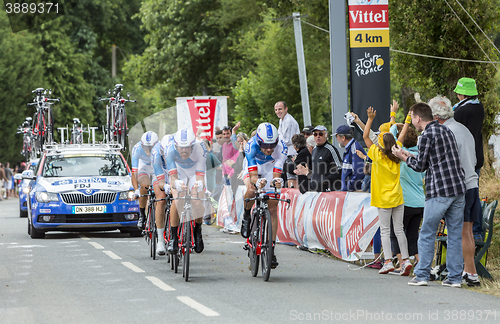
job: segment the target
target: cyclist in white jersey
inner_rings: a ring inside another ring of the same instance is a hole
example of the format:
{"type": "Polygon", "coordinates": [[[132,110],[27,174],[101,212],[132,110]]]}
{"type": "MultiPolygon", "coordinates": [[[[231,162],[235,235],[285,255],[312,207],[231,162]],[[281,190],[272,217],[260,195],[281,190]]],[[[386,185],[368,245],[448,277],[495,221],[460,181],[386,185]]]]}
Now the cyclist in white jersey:
{"type": "MultiPolygon", "coordinates": [[[[171,184],[171,190],[174,197],[178,197],[179,192],[188,189],[186,185],[187,183],[192,197],[204,198],[205,192],[205,180],[207,149],[202,141],[197,140],[191,129],[181,129],[174,134],[173,144],[169,146],[164,155],[166,162],[171,184]]],[[[195,252],[200,253],[204,250],[204,244],[202,238],[202,220],[204,212],[203,202],[192,200],[193,211],[193,215],[196,219],[196,223],[194,231],[195,243],[195,252]]],[[[178,210],[183,208],[184,201],[180,200],[175,200],[171,207],[170,214],[172,239],[171,239],[168,247],[168,251],[174,253],[178,252],[178,242],[177,231],[179,223],[179,217],[178,210]]]]}
{"type": "MultiPolygon", "coordinates": [[[[153,148],[151,152],[151,160],[154,171],[154,179],[153,183],[156,199],[164,199],[170,193],[170,189],[168,171],[166,165],[166,161],[163,154],[170,144],[171,140],[173,140],[173,135],[165,135],[153,148]],[[161,187],[164,190],[160,190],[161,187]]],[[[155,219],[159,238],[158,242],[157,255],[163,255],[166,253],[166,248],[163,240],[165,228],[165,210],[166,200],[161,200],[156,203],[155,214],[155,219]]]]}
{"type": "MultiPolygon", "coordinates": [[[[256,135],[248,142],[245,151],[245,158],[243,167],[244,173],[243,177],[251,179],[247,184],[246,192],[243,199],[256,197],[256,191],[254,184],[260,189],[265,189],[268,195],[275,192],[272,189],[273,184],[278,189],[283,188],[283,181],[280,176],[282,172],[284,163],[287,158],[288,149],[285,143],[279,138],[277,130],[275,126],[269,123],[262,123],[258,126],[256,135]]],[[[254,201],[244,203],[244,214],[241,229],[241,234],[244,238],[248,238],[250,233],[251,211],[254,201]]],[[[275,243],[278,223],[277,218],[277,207],[278,201],[274,200],[268,200],[268,206],[272,223],[272,232],[273,246],[275,243]]],[[[272,262],[272,268],[276,268],[278,263],[275,255],[273,255],[272,262]]]]}
{"type": "Polygon", "coordinates": [[[140,215],[137,225],[138,229],[144,229],[145,221],[145,210],[147,202],[147,196],[139,197],[142,195],[147,195],[147,189],[145,188],[151,185],[151,178],[154,173],[153,167],[151,161],[151,151],[158,141],[158,137],[156,133],[151,131],[148,131],[142,135],[141,140],[132,148],[132,184],[135,190],[135,199],[139,198],[140,215]]]}

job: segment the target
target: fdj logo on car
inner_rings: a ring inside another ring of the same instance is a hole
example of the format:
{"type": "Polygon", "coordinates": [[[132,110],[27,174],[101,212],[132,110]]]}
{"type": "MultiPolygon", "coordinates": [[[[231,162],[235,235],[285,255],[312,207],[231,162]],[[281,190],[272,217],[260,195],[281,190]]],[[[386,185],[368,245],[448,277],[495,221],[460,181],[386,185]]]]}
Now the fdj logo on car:
{"type": "Polygon", "coordinates": [[[384,61],[381,56],[376,54],[374,55],[365,52],[365,57],[361,58],[356,61],[356,67],[355,71],[357,74],[357,76],[361,76],[382,71],[383,69],[384,61]]]}

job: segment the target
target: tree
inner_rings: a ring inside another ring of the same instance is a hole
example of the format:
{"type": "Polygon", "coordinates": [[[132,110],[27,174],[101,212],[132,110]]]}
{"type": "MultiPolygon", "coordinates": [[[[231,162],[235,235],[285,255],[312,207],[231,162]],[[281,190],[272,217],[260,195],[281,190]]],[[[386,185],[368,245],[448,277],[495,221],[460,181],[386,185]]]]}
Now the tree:
{"type": "Polygon", "coordinates": [[[20,152],[22,148],[22,135],[16,135],[16,129],[28,116],[32,116],[32,112],[28,110],[26,103],[31,102],[31,90],[35,89],[38,85],[42,83],[43,71],[43,63],[39,58],[42,54],[42,48],[38,46],[34,36],[25,31],[12,34],[9,23],[6,15],[3,12],[0,16],[0,69],[2,77],[0,79],[0,101],[2,104],[2,112],[0,115],[0,128],[1,132],[0,141],[0,161],[5,162],[10,161],[12,166],[24,160],[20,152]]]}
{"type": "MultiPolygon", "coordinates": [[[[448,1],[453,10],[442,0],[423,0],[419,1],[391,1],[389,6],[391,45],[393,49],[435,56],[467,60],[489,60],[456,16],[454,10],[460,19],[493,61],[498,61],[498,53],[457,3],[453,1],[448,1]]],[[[486,139],[497,129],[494,120],[499,110],[499,97],[494,93],[495,87],[495,75],[497,71],[492,64],[487,64],[435,59],[423,57],[393,53],[392,58],[393,63],[391,76],[401,84],[403,88],[410,87],[416,91],[420,91],[423,97],[430,98],[439,93],[446,95],[454,102],[458,101],[453,91],[458,79],[464,76],[474,78],[477,83],[480,100],[484,103],[486,114],[483,130],[486,139]]],[[[499,26],[500,8],[497,1],[490,0],[478,1],[469,0],[460,2],[489,37],[497,34],[499,26]]]]}

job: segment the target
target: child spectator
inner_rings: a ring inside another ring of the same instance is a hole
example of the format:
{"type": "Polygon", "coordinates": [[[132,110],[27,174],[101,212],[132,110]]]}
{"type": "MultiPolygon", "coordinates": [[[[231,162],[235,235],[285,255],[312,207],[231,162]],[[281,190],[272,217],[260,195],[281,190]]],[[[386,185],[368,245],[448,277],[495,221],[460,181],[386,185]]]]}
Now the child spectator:
{"type": "MultiPolygon", "coordinates": [[[[394,270],[390,238],[390,223],[392,218],[394,223],[394,227],[404,261],[402,265],[402,275],[409,275],[412,267],[411,263],[408,258],[407,240],[403,231],[403,219],[404,205],[403,194],[400,182],[400,160],[391,151],[392,147],[396,145],[396,141],[391,133],[387,132],[381,132],[378,137],[378,145],[374,144],[369,136],[371,126],[376,115],[376,111],[370,106],[367,110],[368,120],[364,128],[363,138],[369,150],[368,155],[372,161],[371,201],[371,205],[378,208],[382,243],[383,248],[386,261],[378,273],[382,274],[386,274],[394,270]]],[[[397,105],[391,105],[391,120],[395,115],[395,111],[397,111],[397,105]]],[[[401,134],[402,138],[406,132],[407,125],[401,134]]]]}

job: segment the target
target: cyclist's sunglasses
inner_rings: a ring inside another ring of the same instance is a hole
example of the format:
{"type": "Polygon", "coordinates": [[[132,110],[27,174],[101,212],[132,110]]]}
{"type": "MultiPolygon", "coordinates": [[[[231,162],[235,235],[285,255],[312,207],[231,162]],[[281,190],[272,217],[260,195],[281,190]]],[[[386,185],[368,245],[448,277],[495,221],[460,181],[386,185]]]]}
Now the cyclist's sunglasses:
{"type": "Polygon", "coordinates": [[[259,146],[263,149],[274,149],[277,145],[277,143],[271,143],[269,144],[263,143],[259,146]]]}

